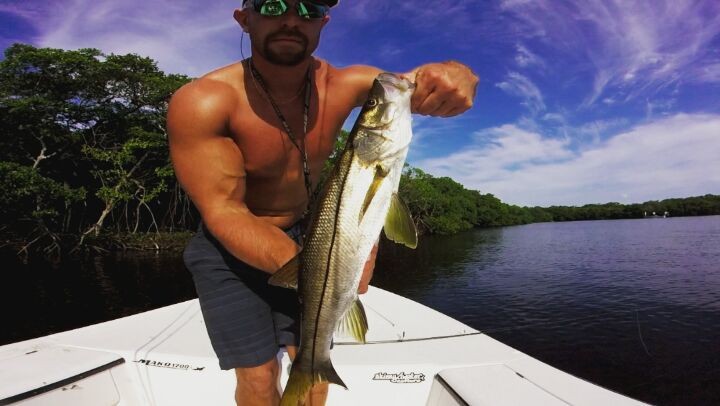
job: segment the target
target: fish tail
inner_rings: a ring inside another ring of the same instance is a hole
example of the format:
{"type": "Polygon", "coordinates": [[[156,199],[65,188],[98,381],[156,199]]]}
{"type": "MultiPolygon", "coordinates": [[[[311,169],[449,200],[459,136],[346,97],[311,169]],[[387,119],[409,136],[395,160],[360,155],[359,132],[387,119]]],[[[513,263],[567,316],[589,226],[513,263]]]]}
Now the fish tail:
{"type": "Polygon", "coordinates": [[[347,389],[347,387],[334,369],[332,363],[328,360],[313,371],[306,371],[299,368],[294,364],[291,370],[290,376],[282,395],[280,406],[296,406],[303,405],[309,392],[315,384],[326,382],[333,383],[342,386],[347,389]]]}

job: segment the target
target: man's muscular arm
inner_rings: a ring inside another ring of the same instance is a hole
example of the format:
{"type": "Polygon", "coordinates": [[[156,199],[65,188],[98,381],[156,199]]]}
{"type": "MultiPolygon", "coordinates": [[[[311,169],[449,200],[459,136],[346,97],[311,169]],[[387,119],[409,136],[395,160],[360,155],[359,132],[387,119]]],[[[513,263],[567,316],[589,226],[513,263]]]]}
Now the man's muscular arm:
{"type": "Polygon", "coordinates": [[[299,252],[299,247],[279,228],[253,215],[245,204],[245,174],[243,156],[235,141],[228,134],[228,120],[232,111],[237,107],[237,94],[230,86],[221,82],[205,78],[197,80],[181,88],[172,98],[168,112],[169,141],[171,157],[178,180],[198,209],[206,226],[210,231],[230,253],[245,263],[272,274],[299,252]]]}

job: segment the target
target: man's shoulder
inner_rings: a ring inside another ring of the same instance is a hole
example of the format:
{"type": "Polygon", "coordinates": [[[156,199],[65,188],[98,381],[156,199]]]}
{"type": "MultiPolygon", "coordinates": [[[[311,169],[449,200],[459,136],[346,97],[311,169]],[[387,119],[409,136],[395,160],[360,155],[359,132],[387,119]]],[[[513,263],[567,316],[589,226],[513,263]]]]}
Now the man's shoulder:
{"type": "Polygon", "coordinates": [[[327,66],[328,78],[331,81],[337,81],[345,83],[367,82],[369,78],[371,80],[383,71],[379,68],[367,65],[351,65],[340,67],[334,66],[325,61],[321,61],[327,66]]]}
{"type": "Polygon", "coordinates": [[[242,79],[242,67],[240,63],[230,65],[219,68],[189,82],[176,91],[172,99],[171,104],[180,105],[191,105],[198,109],[215,109],[223,107],[233,106],[237,103],[239,92],[238,86],[241,86],[242,79]]]}
{"type": "Polygon", "coordinates": [[[217,68],[203,75],[199,78],[197,80],[213,81],[223,83],[235,87],[242,82],[244,74],[244,64],[241,62],[234,62],[234,63],[217,68]]]}
{"type": "Polygon", "coordinates": [[[365,65],[351,65],[343,67],[337,67],[327,64],[327,79],[328,87],[333,91],[341,91],[350,97],[354,106],[360,106],[365,100],[375,78],[382,70],[373,66],[365,65]]]}
{"type": "MultiPolygon", "coordinates": [[[[231,75],[239,68],[233,65],[228,65],[197,78],[183,86],[174,93],[170,102],[167,119],[169,127],[174,128],[192,126],[203,126],[214,132],[221,132],[228,118],[238,107],[240,96],[237,84],[233,82],[231,75]]],[[[174,131],[179,134],[183,131],[174,131]]]]}

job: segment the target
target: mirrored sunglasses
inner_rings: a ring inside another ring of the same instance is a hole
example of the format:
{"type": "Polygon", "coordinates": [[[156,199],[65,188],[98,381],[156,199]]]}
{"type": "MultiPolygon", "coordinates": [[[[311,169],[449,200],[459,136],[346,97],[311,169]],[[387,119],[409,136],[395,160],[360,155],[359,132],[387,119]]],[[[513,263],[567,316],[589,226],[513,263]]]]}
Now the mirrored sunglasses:
{"type": "MultiPolygon", "coordinates": [[[[271,17],[276,17],[287,13],[290,8],[286,0],[248,0],[246,4],[251,4],[254,10],[264,16],[271,17]]],[[[329,12],[330,7],[324,4],[314,2],[306,0],[296,1],[295,7],[299,16],[306,19],[319,19],[325,17],[329,12]]]]}

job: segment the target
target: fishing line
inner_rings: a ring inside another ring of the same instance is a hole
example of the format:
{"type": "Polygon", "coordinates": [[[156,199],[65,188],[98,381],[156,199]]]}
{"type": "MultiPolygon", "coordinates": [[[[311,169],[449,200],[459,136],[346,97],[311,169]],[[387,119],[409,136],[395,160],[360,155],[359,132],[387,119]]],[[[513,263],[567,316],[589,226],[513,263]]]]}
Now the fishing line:
{"type": "Polygon", "coordinates": [[[337,342],[333,345],[355,345],[378,344],[401,343],[410,342],[427,341],[440,339],[455,338],[478,335],[482,335],[485,333],[478,331],[473,332],[450,335],[436,336],[417,338],[402,339],[382,340],[368,341],[364,343],[356,342],[337,342]]]}
{"type": "Polygon", "coordinates": [[[137,362],[141,351],[145,351],[144,359],[149,357],[151,351],[164,342],[188,323],[200,311],[198,306],[192,315],[176,329],[170,333],[156,345],[146,350],[143,349],[150,345],[168,331],[190,311],[194,306],[191,302],[176,318],[159,331],[143,344],[136,348],[133,355],[134,359],[136,372],[138,373],[140,383],[147,400],[148,400],[151,405],[156,405],[155,397],[155,393],[152,387],[152,383],[150,377],[150,368],[144,367],[145,377],[143,377],[140,371],[140,364],[137,362]]]}
{"type": "Polygon", "coordinates": [[[636,319],[638,331],[639,338],[642,345],[647,355],[652,358],[651,354],[650,354],[646,345],[643,339],[639,320],[639,311],[636,310],[636,319]]]}

